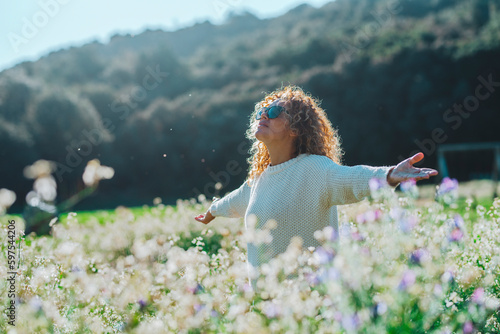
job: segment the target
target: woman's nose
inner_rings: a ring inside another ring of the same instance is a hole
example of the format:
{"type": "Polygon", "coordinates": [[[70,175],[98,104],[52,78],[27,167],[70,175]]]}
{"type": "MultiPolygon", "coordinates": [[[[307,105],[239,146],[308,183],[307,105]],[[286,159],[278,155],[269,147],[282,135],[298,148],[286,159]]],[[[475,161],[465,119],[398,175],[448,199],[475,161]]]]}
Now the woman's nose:
{"type": "Polygon", "coordinates": [[[266,112],[262,113],[261,117],[268,120],[269,119],[268,115],[268,111],[264,111],[266,112]]]}

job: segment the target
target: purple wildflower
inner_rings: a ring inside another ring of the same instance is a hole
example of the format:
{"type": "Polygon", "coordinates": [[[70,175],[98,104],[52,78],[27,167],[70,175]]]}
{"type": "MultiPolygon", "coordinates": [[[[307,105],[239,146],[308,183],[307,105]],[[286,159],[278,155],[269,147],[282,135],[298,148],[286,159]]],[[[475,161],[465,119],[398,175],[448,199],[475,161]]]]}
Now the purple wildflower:
{"type": "Polygon", "coordinates": [[[355,241],[363,241],[365,238],[357,231],[353,231],[351,234],[351,238],[355,241]]]}
{"type": "Polygon", "coordinates": [[[69,270],[74,273],[78,276],[82,276],[86,274],[85,273],[79,266],[71,266],[73,267],[69,270]]]}
{"type": "Polygon", "coordinates": [[[329,268],[327,272],[327,276],[329,280],[338,280],[340,277],[340,273],[337,269],[333,268],[329,268]]]}
{"type": "Polygon", "coordinates": [[[390,217],[395,220],[399,219],[404,216],[404,212],[401,208],[397,207],[392,207],[389,212],[390,217]]]}
{"type": "Polygon", "coordinates": [[[194,309],[197,314],[199,312],[206,307],[205,306],[204,304],[200,304],[196,303],[195,305],[194,303],[194,309]]]}
{"type": "Polygon", "coordinates": [[[482,304],[484,301],[484,288],[480,287],[478,288],[476,288],[471,298],[472,301],[477,304],[482,304]]]}
{"type": "Polygon", "coordinates": [[[439,186],[436,193],[436,199],[437,199],[447,204],[452,204],[457,199],[458,195],[458,181],[455,179],[451,179],[447,177],[443,179],[443,180],[439,186]]]}
{"type": "Polygon", "coordinates": [[[376,218],[376,215],[374,211],[368,210],[370,211],[365,212],[365,218],[366,222],[374,222],[376,218]]]}
{"type": "Polygon", "coordinates": [[[454,228],[451,232],[448,238],[450,242],[457,242],[462,240],[464,235],[463,236],[463,232],[458,228],[454,228]]]}
{"type": "Polygon", "coordinates": [[[141,298],[138,302],[139,305],[141,310],[145,308],[147,306],[147,302],[142,299],[141,298]]]}
{"type": "Polygon", "coordinates": [[[469,334],[474,332],[474,327],[471,321],[466,321],[463,326],[463,333],[465,334],[469,334]]]}
{"type": "Polygon", "coordinates": [[[410,179],[406,181],[403,181],[400,185],[401,190],[408,196],[412,198],[417,198],[419,194],[418,188],[416,185],[416,180],[414,179],[410,179]]]}
{"type": "Polygon", "coordinates": [[[371,211],[371,210],[364,213],[359,214],[357,217],[357,223],[370,223],[378,220],[382,217],[382,213],[379,209],[371,211]]]}
{"type": "Polygon", "coordinates": [[[339,235],[340,233],[342,236],[342,237],[346,238],[350,237],[351,233],[351,231],[352,227],[350,225],[346,224],[342,224],[340,227],[339,235]]]}
{"type": "Polygon", "coordinates": [[[377,191],[383,188],[387,185],[387,182],[385,180],[378,178],[371,178],[369,182],[369,186],[372,193],[377,191]]]}
{"type": "Polygon", "coordinates": [[[346,331],[354,331],[358,328],[360,324],[360,320],[357,314],[356,313],[353,315],[347,316],[343,316],[341,321],[342,325],[346,331]]]}
{"type": "Polygon", "coordinates": [[[462,240],[465,234],[465,230],[463,218],[458,214],[456,214],[453,219],[454,220],[449,220],[452,229],[448,238],[450,242],[457,242],[462,240]]]}
{"type": "Polygon", "coordinates": [[[320,283],[320,279],[319,278],[316,274],[312,273],[306,273],[305,276],[306,281],[312,286],[315,286],[320,283]]]}
{"type": "Polygon", "coordinates": [[[411,231],[417,224],[417,218],[414,216],[410,216],[408,217],[404,217],[399,220],[399,226],[401,230],[405,233],[407,233],[411,231]]]}
{"type": "Polygon", "coordinates": [[[416,275],[413,270],[408,270],[404,272],[402,279],[399,285],[399,289],[404,290],[408,289],[410,287],[415,283],[416,279],[416,275]]]}
{"type": "Polygon", "coordinates": [[[202,285],[198,283],[196,287],[194,294],[195,292],[195,294],[200,292],[204,292],[204,289],[202,285]]]}
{"type": "Polygon", "coordinates": [[[412,191],[412,189],[416,186],[416,182],[415,179],[409,179],[409,180],[401,182],[400,187],[402,191],[406,193],[412,191]]]}
{"type": "Polygon", "coordinates": [[[314,276],[314,278],[317,282],[318,283],[323,283],[331,281],[338,280],[340,277],[340,273],[337,269],[333,268],[329,268],[327,269],[321,268],[318,273],[318,274],[314,276]]]}
{"type": "Polygon", "coordinates": [[[412,252],[410,256],[410,262],[414,264],[420,265],[422,262],[426,261],[429,257],[429,253],[426,249],[422,248],[419,248],[412,252]]]}
{"type": "Polygon", "coordinates": [[[445,177],[440,184],[437,192],[437,196],[441,196],[450,192],[458,190],[458,186],[459,184],[457,180],[455,179],[450,179],[449,177],[445,177]]]}
{"type": "Polygon", "coordinates": [[[332,260],[333,260],[335,254],[333,250],[331,249],[324,249],[326,248],[319,246],[314,252],[314,257],[317,258],[320,264],[324,264],[328,263],[332,260]]]}
{"type": "Polygon", "coordinates": [[[457,213],[454,217],[453,222],[455,226],[456,227],[462,229],[460,230],[464,230],[464,221],[462,217],[458,214],[457,213]]]}
{"type": "Polygon", "coordinates": [[[196,294],[200,292],[203,292],[204,290],[203,286],[198,283],[197,284],[196,286],[190,286],[186,287],[186,290],[191,293],[194,294],[196,294]]]}

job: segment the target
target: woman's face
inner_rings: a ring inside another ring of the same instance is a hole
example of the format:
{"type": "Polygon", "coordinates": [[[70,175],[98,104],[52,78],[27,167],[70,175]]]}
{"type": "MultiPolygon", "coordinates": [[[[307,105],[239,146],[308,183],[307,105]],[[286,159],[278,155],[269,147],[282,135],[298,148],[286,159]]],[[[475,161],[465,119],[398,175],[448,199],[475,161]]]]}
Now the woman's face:
{"type": "MultiPolygon", "coordinates": [[[[258,121],[258,125],[257,129],[255,133],[255,137],[266,144],[279,141],[284,141],[292,139],[291,134],[292,133],[289,126],[289,122],[286,115],[284,111],[279,114],[278,118],[270,119],[269,120],[267,112],[262,114],[262,118],[258,121]]],[[[282,106],[286,105],[284,101],[277,99],[267,107],[271,107],[277,105],[282,106]]]]}

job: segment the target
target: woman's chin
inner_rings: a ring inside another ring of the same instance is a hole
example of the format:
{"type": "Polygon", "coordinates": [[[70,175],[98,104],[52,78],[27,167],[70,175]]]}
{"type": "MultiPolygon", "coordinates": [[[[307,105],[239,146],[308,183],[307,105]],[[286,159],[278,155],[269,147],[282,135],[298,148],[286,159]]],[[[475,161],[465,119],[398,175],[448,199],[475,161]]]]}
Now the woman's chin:
{"type": "Polygon", "coordinates": [[[258,140],[262,141],[262,139],[266,136],[262,133],[264,132],[260,129],[259,129],[255,132],[255,136],[258,140]]]}

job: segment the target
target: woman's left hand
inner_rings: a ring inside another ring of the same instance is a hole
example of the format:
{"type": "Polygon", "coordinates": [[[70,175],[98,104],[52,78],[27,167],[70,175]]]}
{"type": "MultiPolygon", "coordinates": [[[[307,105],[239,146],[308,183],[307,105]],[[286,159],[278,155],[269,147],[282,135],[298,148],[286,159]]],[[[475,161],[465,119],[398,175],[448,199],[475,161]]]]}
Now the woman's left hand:
{"type": "Polygon", "coordinates": [[[421,151],[412,157],[404,160],[399,163],[399,164],[392,168],[387,177],[387,182],[393,187],[397,186],[401,182],[411,179],[419,180],[423,179],[427,179],[431,176],[434,176],[438,174],[438,171],[430,168],[419,168],[413,167],[413,164],[423,159],[424,155],[421,151]]]}

